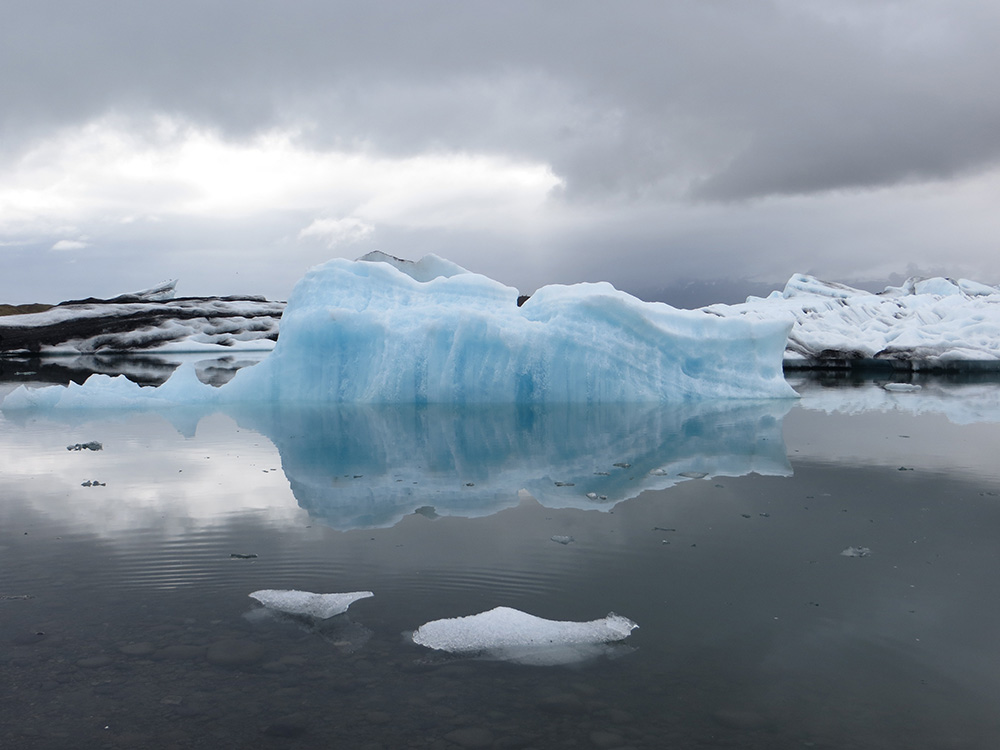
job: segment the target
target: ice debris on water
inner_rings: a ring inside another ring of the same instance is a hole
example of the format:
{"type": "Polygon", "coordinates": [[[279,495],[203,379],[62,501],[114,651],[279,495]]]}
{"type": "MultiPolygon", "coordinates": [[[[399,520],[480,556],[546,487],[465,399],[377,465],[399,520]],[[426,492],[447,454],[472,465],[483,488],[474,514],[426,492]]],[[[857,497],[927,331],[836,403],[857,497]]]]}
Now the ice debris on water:
{"type": "Polygon", "coordinates": [[[86,487],[101,487],[106,486],[106,483],[95,480],[87,480],[83,482],[82,481],[81,486],[86,487]]]}
{"type": "Polygon", "coordinates": [[[587,622],[560,621],[548,620],[509,607],[498,607],[486,612],[464,617],[440,619],[424,624],[413,633],[412,638],[415,643],[433,649],[456,654],[475,654],[483,657],[529,664],[546,665],[570,663],[609,653],[605,644],[624,640],[639,625],[625,617],[612,613],[601,619],[587,622]]]}
{"type": "Polygon", "coordinates": [[[922,389],[922,385],[907,383],[887,383],[882,386],[884,390],[897,393],[907,393],[919,391],[922,389]]]}
{"type": "Polygon", "coordinates": [[[576,540],[572,536],[562,535],[555,535],[550,538],[551,540],[560,544],[567,545],[576,540]]]}
{"type": "Polygon", "coordinates": [[[322,594],[296,590],[257,590],[248,595],[268,608],[288,614],[309,616],[319,619],[326,619],[347,611],[350,605],[356,601],[374,596],[370,591],[322,594]]]}
{"type": "Polygon", "coordinates": [[[81,450],[99,451],[103,449],[103,445],[99,442],[95,441],[84,443],[78,443],[66,446],[68,451],[83,451],[81,450]]]}
{"type": "Polygon", "coordinates": [[[859,547],[849,546],[840,553],[841,556],[850,557],[869,557],[873,552],[867,547],[859,547]]]}

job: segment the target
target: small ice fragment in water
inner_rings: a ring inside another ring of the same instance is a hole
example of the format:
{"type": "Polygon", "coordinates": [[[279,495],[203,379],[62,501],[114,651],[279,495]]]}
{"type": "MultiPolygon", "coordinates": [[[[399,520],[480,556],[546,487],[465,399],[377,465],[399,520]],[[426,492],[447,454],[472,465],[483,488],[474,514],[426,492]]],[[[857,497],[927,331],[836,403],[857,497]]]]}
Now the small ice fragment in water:
{"type": "Polygon", "coordinates": [[[567,482],[555,481],[554,484],[558,487],[570,487],[575,486],[575,483],[571,482],[567,482]]]}
{"type": "Polygon", "coordinates": [[[598,497],[597,493],[593,492],[588,492],[586,495],[587,498],[592,500],[596,500],[599,498],[598,497]]]}
{"type": "Polygon", "coordinates": [[[617,462],[612,465],[615,467],[626,469],[631,468],[631,464],[626,462],[617,462]]]}
{"type": "Polygon", "coordinates": [[[258,555],[254,553],[231,553],[229,558],[238,559],[254,559],[258,557],[258,555]]]}
{"type": "Polygon", "coordinates": [[[887,383],[883,385],[883,389],[890,392],[904,393],[915,392],[922,389],[922,385],[907,383],[887,383]]]}
{"type": "Polygon", "coordinates": [[[531,664],[560,664],[587,659],[607,652],[606,643],[624,640],[637,626],[636,622],[610,612],[606,618],[587,622],[573,622],[546,620],[509,607],[498,607],[489,611],[470,616],[437,620],[424,624],[413,633],[413,642],[428,648],[455,653],[479,653],[489,658],[531,664]]]}
{"type": "Polygon", "coordinates": [[[666,476],[668,473],[666,469],[662,468],[657,468],[650,471],[648,475],[655,476],[666,476]]]}
{"type": "Polygon", "coordinates": [[[872,553],[870,549],[866,547],[858,547],[850,546],[840,553],[841,556],[852,557],[866,557],[871,555],[872,553]]]}
{"type": "Polygon", "coordinates": [[[576,540],[571,536],[559,535],[555,535],[551,537],[552,541],[565,545],[567,545],[576,540]]]}
{"type": "Polygon", "coordinates": [[[323,594],[294,590],[257,590],[248,595],[268,608],[289,614],[310,616],[320,619],[326,619],[345,612],[353,602],[362,599],[372,597],[374,593],[367,591],[323,594]]]}
{"type": "Polygon", "coordinates": [[[679,476],[691,479],[701,479],[706,477],[707,473],[703,472],[691,471],[686,471],[684,472],[680,472],[679,476]]]}
{"type": "Polygon", "coordinates": [[[84,450],[99,451],[103,448],[102,444],[96,441],[92,441],[87,443],[79,443],[67,446],[67,451],[79,451],[84,450]]]}

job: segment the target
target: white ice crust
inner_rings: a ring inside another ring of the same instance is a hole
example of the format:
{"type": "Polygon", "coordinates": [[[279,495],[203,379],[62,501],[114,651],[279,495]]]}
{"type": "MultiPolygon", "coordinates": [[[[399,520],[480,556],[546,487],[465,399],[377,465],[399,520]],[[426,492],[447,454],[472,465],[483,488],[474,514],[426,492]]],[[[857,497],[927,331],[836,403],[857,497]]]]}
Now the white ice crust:
{"type": "Polygon", "coordinates": [[[745,303],[737,305],[712,305],[701,310],[712,315],[760,320],[785,320],[793,323],[784,359],[790,364],[809,363],[829,358],[908,360],[917,370],[922,366],[956,365],[965,361],[1000,362],[1000,288],[963,279],[955,280],[945,278],[911,279],[898,287],[889,287],[877,294],[796,273],[787,283],[783,292],[774,292],[766,298],[750,297],[745,303]]]}
{"type": "Polygon", "coordinates": [[[433,257],[400,271],[399,263],[334,260],[311,270],[295,287],[282,318],[280,338],[273,352],[260,365],[240,371],[230,383],[214,390],[179,372],[155,392],[93,378],[82,388],[36,398],[13,393],[3,405],[85,405],[92,393],[102,407],[117,397],[127,407],[149,398],[153,404],[269,402],[295,403],[442,404],[509,403],[677,403],[707,399],[795,398],[782,373],[782,356],[790,323],[784,320],[754,320],[742,315],[726,319],[641,301],[604,283],[543,287],[519,308],[517,290],[433,257]]]}
{"type": "Polygon", "coordinates": [[[257,590],[248,595],[268,608],[288,614],[307,616],[319,619],[327,619],[347,611],[351,604],[361,599],[372,597],[373,593],[369,591],[322,594],[296,590],[257,590]]]}
{"type": "Polygon", "coordinates": [[[586,622],[556,621],[540,618],[510,607],[498,607],[486,612],[464,617],[441,619],[424,624],[413,633],[414,642],[425,647],[457,654],[475,654],[491,658],[522,663],[543,664],[566,663],[597,655],[599,645],[624,640],[638,625],[627,618],[611,613],[605,618],[586,622]]]}

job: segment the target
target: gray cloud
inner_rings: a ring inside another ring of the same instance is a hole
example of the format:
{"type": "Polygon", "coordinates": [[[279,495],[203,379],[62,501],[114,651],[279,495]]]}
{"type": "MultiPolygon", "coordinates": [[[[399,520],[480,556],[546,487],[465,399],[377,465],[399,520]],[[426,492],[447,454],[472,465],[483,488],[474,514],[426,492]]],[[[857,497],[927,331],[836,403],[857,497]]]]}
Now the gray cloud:
{"type": "MultiPolygon", "coordinates": [[[[0,177],[44,136],[112,114],[150,141],[149,116],[169,115],[239,142],[274,128],[295,129],[300,145],[397,157],[436,153],[477,153],[547,165],[564,181],[549,207],[557,218],[533,236],[485,236],[460,230],[377,227],[371,238],[384,250],[411,256],[419,249],[447,254],[473,268],[497,272],[523,288],[571,276],[616,276],[623,287],[643,281],[625,267],[656,262],[677,276],[733,275],[781,280],[793,271],[825,267],[847,276],[872,266],[870,231],[892,228],[898,261],[936,262],[934,245],[911,236],[904,223],[927,224],[926,207],[882,192],[935,183],[944,195],[952,181],[971,180],[1000,164],[1000,104],[993,73],[1000,68],[1000,6],[988,0],[800,0],[556,1],[375,3],[304,0],[289,2],[210,0],[139,3],[38,0],[7,5],[0,38],[0,177]],[[868,203],[844,206],[843,195],[868,195],[868,203]],[[890,205],[894,223],[871,218],[890,205]],[[799,198],[809,198],[806,222],[797,212],[799,198]],[[514,257],[524,272],[503,268],[514,257]]],[[[86,233],[93,258],[128,241],[153,244],[177,262],[198,246],[221,267],[239,247],[260,258],[317,220],[340,221],[343,215],[260,218],[250,232],[198,220],[173,219],[171,235],[72,225],[75,234],[35,238],[39,248],[86,233]]],[[[964,220],[977,228],[965,238],[964,264],[985,273],[994,221],[947,204],[937,224],[958,231],[964,220]]],[[[319,242],[295,256],[303,265],[323,259],[319,242]]]]}
{"type": "Polygon", "coordinates": [[[801,2],[470,3],[452,2],[378,4],[347,2],[245,3],[180,1],[173,3],[61,2],[19,3],[8,9],[0,38],[2,120],[8,136],[98,116],[109,110],[175,112],[238,136],[289,122],[312,121],[307,137],[323,143],[368,143],[381,151],[410,153],[436,147],[500,150],[548,160],[567,178],[570,194],[641,193],[690,187],[700,199],[726,199],[884,185],[913,179],[946,178],[1000,156],[1000,105],[991,71],[1000,70],[1000,12],[989,2],[847,3],[847,20],[829,17],[801,2]]]}

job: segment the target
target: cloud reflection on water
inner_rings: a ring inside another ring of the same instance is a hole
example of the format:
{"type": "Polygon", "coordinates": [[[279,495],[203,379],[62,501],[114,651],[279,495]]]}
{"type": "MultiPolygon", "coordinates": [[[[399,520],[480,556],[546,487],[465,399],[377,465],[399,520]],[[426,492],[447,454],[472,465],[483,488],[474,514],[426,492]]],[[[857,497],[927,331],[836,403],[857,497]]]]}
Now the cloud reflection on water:
{"type": "Polygon", "coordinates": [[[369,407],[345,406],[302,408],[275,405],[231,407],[224,413],[188,407],[145,412],[106,410],[3,414],[0,442],[25,479],[42,474],[58,480],[51,503],[35,493],[31,502],[59,515],[79,515],[78,523],[119,530],[147,525],[153,517],[214,521],[220,516],[249,509],[287,515],[290,505],[271,447],[255,437],[262,434],[278,449],[281,467],[296,503],[321,523],[339,530],[392,526],[411,513],[481,518],[518,504],[525,490],[545,507],[608,510],[646,490],[663,489],[699,477],[790,474],[781,425],[794,401],[770,400],[758,402],[710,402],[668,407],[645,405],[602,407],[369,407]],[[83,478],[109,482],[100,496],[90,493],[82,504],[67,506],[63,499],[83,478]],[[105,450],[95,456],[66,458],[65,444],[93,439],[105,443],[105,450]],[[165,419],[181,434],[172,435],[165,419]]]}

